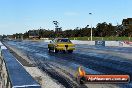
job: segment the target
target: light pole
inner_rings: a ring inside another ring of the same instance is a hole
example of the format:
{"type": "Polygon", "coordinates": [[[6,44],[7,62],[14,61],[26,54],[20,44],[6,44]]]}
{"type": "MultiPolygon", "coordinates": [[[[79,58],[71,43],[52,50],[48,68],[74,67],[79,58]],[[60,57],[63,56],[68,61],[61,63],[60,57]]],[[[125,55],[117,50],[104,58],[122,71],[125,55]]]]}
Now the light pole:
{"type": "Polygon", "coordinates": [[[91,25],[91,42],[92,40],[92,23],[91,25]]]}
{"type": "MultiPolygon", "coordinates": [[[[91,23],[91,42],[93,40],[92,37],[92,20],[91,23]]],[[[92,15],[92,13],[89,13],[89,15],[92,15]]]]}

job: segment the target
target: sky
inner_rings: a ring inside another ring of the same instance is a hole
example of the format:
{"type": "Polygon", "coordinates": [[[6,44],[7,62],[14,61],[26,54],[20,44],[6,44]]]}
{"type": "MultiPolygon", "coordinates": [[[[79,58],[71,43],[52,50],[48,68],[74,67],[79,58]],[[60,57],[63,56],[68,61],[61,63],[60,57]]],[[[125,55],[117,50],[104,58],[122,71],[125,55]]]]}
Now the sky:
{"type": "Polygon", "coordinates": [[[6,34],[4,35],[18,33],[23,33],[29,30],[35,29],[42,28],[53,30],[54,28],[54,26],[53,21],[57,21],[59,22],[59,26],[62,27],[63,30],[69,29],[73,29],[77,27],[82,28],[82,27],[86,27],[86,25],[91,25],[94,27],[96,27],[97,23],[108,22],[106,23],[111,23],[114,25],[121,24],[123,19],[130,18],[132,18],[132,0],[0,0],[0,35],[6,34]],[[88,14],[91,13],[93,14],[88,14]]]}

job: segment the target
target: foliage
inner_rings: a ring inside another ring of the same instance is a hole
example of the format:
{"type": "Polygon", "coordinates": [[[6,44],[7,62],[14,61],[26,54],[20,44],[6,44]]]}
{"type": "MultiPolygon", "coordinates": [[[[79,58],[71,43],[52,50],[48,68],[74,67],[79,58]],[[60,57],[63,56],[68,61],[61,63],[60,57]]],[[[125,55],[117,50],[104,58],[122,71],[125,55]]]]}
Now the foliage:
{"type": "MultiPolygon", "coordinates": [[[[15,38],[21,38],[22,35],[24,39],[29,38],[29,36],[39,36],[39,38],[47,38],[62,37],[69,37],[67,38],[76,37],[90,37],[91,33],[91,28],[88,27],[90,26],[87,26],[83,28],[76,27],[75,29],[71,29],[58,32],[54,32],[53,30],[49,30],[48,28],[48,30],[44,29],[30,30],[24,33],[25,34],[19,33],[18,33],[11,35],[15,38]]],[[[93,36],[98,37],[112,37],[110,36],[115,37],[113,36],[119,37],[124,36],[128,37],[132,36],[132,28],[131,24],[130,26],[127,27],[129,28],[124,29],[122,25],[118,25],[114,26],[110,23],[102,22],[104,23],[98,23],[96,27],[94,28],[92,28],[92,30],[93,36]]]]}

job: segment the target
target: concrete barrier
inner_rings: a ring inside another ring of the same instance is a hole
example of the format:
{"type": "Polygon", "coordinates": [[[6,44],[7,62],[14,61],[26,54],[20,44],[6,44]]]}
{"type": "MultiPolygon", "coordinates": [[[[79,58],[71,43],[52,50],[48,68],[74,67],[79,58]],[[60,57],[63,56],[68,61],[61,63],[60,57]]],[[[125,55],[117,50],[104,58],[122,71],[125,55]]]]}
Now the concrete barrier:
{"type": "Polygon", "coordinates": [[[72,43],[77,44],[86,44],[91,45],[95,45],[95,41],[87,41],[75,40],[71,40],[72,43]]]}
{"type": "MultiPolygon", "coordinates": [[[[102,43],[103,45],[101,46],[110,46],[123,47],[132,47],[132,43],[130,41],[130,44],[128,44],[123,41],[103,41],[104,42],[102,43]]],[[[99,43],[103,42],[101,41],[88,41],[74,40],[71,40],[72,43],[77,44],[82,44],[93,45],[97,45],[97,42],[99,43]]],[[[51,40],[47,40],[43,41],[49,43],[51,40]]]]}
{"type": "Polygon", "coordinates": [[[95,41],[95,46],[105,46],[105,41],[95,41]]]}
{"type": "Polygon", "coordinates": [[[105,41],[105,46],[119,46],[119,41],[105,41]]]}
{"type": "Polygon", "coordinates": [[[3,78],[5,78],[4,81],[5,88],[41,88],[41,86],[36,82],[37,81],[33,79],[31,75],[27,72],[19,61],[17,61],[17,60],[8,50],[5,46],[2,46],[2,57],[4,61],[5,65],[4,64],[5,68],[4,70],[8,72],[7,73],[5,76],[5,73],[3,78]]]}
{"type": "Polygon", "coordinates": [[[126,41],[119,41],[119,46],[122,47],[132,47],[132,42],[126,41]]]}
{"type": "Polygon", "coordinates": [[[102,43],[102,41],[85,41],[75,40],[70,40],[75,44],[82,44],[93,45],[97,45],[97,42],[100,43],[101,43],[104,44],[101,46],[109,46],[122,47],[132,47],[132,42],[120,41],[103,41],[104,42],[102,43]]]}

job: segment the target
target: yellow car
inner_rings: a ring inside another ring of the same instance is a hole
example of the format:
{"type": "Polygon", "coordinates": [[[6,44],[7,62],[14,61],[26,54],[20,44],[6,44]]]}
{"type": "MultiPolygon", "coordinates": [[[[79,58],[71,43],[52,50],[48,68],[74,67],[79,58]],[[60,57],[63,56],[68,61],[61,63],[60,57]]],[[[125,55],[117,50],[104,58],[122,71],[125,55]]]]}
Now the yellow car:
{"type": "Polygon", "coordinates": [[[68,51],[70,53],[74,52],[72,51],[75,50],[75,44],[74,44],[67,38],[56,38],[51,41],[50,42],[48,45],[48,47],[49,53],[52,49],[55,53],[58,53],[58,51],[64,51],[62,52],[68,51]]]}

